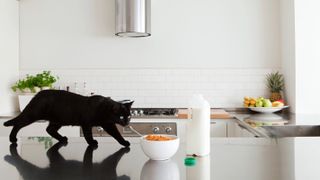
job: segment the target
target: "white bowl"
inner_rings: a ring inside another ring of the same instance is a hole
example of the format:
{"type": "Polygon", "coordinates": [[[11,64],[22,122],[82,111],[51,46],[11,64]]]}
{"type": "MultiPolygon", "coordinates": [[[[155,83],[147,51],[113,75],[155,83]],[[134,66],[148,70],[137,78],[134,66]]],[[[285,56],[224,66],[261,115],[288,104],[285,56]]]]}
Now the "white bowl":
{"type": "Polygon", "coordinates": [[[157,135],[166,136],[174,139],[166,141],[153,141],[145,139],[147,135],[141,137],[141,144],[140,142],[143,151],[150,159],[155,160],[165,160],[169,159],[177,152],[179,145],[179,139],[177,136],[171,135],[159,134],[155,134],[157,135]]]}
{"type": "Polygon", "coordinates": [[[289,106],[284,106],[282,107],[249,107],[249,109],[256,112],[267,113],[271,113],[276,112],[288,107],[289,106]]]}

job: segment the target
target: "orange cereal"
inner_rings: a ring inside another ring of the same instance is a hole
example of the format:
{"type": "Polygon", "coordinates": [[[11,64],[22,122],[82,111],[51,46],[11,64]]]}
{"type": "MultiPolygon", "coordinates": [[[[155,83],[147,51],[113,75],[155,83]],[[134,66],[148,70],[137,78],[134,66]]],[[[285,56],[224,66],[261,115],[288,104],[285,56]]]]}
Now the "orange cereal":
{"type": "Polygon", "coordinates": [[[159,135],[148,135],[144,138],[151,141],[167,141],[175,139],[170,137],[159,135]]]}

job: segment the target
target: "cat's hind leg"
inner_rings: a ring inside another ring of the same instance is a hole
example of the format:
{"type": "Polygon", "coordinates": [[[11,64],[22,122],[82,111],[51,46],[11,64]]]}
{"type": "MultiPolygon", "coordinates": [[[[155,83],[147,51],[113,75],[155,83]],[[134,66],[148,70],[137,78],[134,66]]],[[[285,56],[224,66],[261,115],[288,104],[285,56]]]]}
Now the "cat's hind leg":
{"type": "Polygon", "coordinates": [[[25,117],[20,117],[19,120],[16,120],[10,134],[9,138],[11,143],[15,143],[17,142],[17,138],[16,137],[20,129],[36,121],[37,120],[33,120],[28,118],[24,116],[25,117]]]}
{"type": "Polygon", "coordinates": [[[104,125],[102,126],[105,131],[110,135],[116,139],[120,144],[126,147],[129,147],[130,145],[130,143],[124,139],[118,130],[115,124],[106,124],[108,125],[104,125]]]}
{"type": "Polygon", "coordinates": [[[49,123],[48,127],[46,129],[47,133],[53,137],[54,138],[61,142],[67,142],[68,139],[66,138],[68,137],[62,136],[58,133],[58,131],[61,127],[61,125],[57,125],[55,124],[49,123]]]}
{"type": "Polygon", "coordinates": [[[98,146],[98,142],[97,141],[93,139],[92,134],[92,127],[88,126],[84,126],[86,125],[80,127],[82,128],[84,135],[85,139],[89,145],[94,147],[98,146]]]}

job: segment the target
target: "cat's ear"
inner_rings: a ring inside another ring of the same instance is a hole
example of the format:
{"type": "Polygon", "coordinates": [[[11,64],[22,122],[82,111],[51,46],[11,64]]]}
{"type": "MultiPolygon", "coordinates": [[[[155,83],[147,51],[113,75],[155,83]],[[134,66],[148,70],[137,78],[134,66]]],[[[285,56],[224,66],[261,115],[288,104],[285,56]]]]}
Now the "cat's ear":
{"type": "Polygon", "coordinates": [[[119,102],[124,105],[129,109],[130,109],[134,101],[132,100],[124,100],[119,102]]]}
{"type": "Polygon", "coordinates": [[[135,101],[133,101],[123,104],[129,109],[130,109],[132,105],[134,102],[135,101]]]}

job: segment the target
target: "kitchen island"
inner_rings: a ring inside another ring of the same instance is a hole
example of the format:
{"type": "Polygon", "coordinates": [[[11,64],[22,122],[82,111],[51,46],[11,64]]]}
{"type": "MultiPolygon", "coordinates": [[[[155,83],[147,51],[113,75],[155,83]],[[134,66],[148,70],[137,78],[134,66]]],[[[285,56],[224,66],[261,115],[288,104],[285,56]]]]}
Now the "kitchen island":
{"type": "Polygon", "coordinates": [[[319,179],[320,175],[317,170],[320,164],[320,141],[319,137],[270,139],[264,138],[211,138],[211,151],[210,156],[200,158],[196,158],[196,163],[193,167],[184,165],[185,151],[185,144],[181,142],[178,152],[170,160],[164,161],[151,161],[144,155],[139,143],[139,138],[127,138],[131,143],[130,149],[121,147],[114,139],[107,137],[96,138],[99,142],[99,147],[95,149],[88,147],[84,139],[79,137],[69,138],[69,144],[61,144],[57,142],[49,137],[27,137],[19,138],[17,146],[11,145],[7,137],[0,137],[0,155],[3,159],[0,162],[1,179],[19,180],[66,179],[129,179],[133,180],[146,179],[151,180],[156,179],[167,180],[165,179],[182,180],[186,179],[195,180],[223,179],[268,180],[286,180],[319,179]]]}

